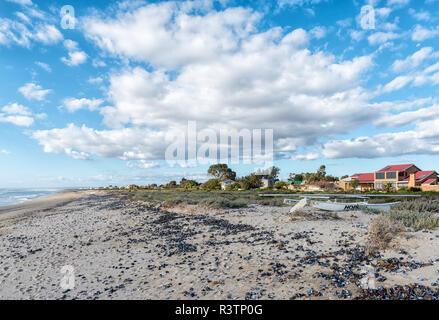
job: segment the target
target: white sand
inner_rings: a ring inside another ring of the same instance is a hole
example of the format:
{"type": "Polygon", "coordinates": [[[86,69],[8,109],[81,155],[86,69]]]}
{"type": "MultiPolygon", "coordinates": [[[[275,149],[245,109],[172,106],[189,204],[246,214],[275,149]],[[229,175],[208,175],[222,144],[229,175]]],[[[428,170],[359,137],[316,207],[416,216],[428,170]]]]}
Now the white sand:
{"type": "MultiPolygon", "coordinates": [[[[329,266],[335,262],[342,265],[347,255],[338,255],[338,262],[331,258],[321,258],[320,262],[328,262],[327,266],[301,263],[300,259],[314,252],[319,255],[364,244],[368,225],[372,217],[360,212],[341,213],[339,220],[289,221],[288,208],[253,206],[247,209],[238,209],[200,214],[186,213],[191,210],[179,209],[183,214],[167,215],[138,204],[124,205],[124,201],[101,193],[82,192],[72,194],[56,204],[40,202],[35,213],[33,204],[19,210],[4,210],[0,215],[0,298],[5,299],[243,299],[250,297],[261,299],[288,299],[297,293],[308,294],[310,289],[323,293],[321,297],[311,296],[306,299],[338,299],[342,288],[333,287],[330,281],[315,276],[317,272],[331,273],[329,266]],[[68,291],[61,288],[61,267],[71,265],[75,270],[75,289],[68,291]],[[245,229],[233,234],[224,234],[226,221],[245,229]],[[273,270],[274,262],[284,265],[273,270]],[[246,230],[244,225],[253,226],[255,230],[246,230]],[[225,220],[212,221],[208,217],[225,220]]],[[[394,243],[396,249],[385,251],[385,257],[403,257],[407,260],[421,262],[431,261],[436,264],[404,273],[379,272],[388,279],[377,285],[388,286],[418,283],[429,285],[438,280],[439,234],[435,232],[411,232],[409,241],[402,236],[394,243]],[[397,254],[398,248],[404,248],[409,255],[397,254]]],[[[354,296],[358,289],[357,283],[350,283],[345,286],[354,296]]]]}

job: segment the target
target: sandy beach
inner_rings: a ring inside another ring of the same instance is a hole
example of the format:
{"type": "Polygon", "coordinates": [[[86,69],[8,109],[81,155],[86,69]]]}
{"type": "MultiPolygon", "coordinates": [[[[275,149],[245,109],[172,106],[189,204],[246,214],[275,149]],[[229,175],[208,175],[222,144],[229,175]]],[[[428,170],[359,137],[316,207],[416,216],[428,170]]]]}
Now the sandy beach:
{"type": "Polygon", "coordinates": [[[359,283],[367,273],[367,265],[374,266],[376,286],[385,288],[417,284],[437,289],[439,282],[439,233],[435,231],[403,232],[380,257],[369,258],[363,253],[368,226],[373,216],[359,211],[340,213],[338,219],[322,214],[316,214],[292,221],[288,214],[289,208],[252,205],[245,209],[203,210],[187,207],[164,208],[148,206],[106,193],[94,191],[76,191],[62,193],[16,206],[0,208],[0,299],[352,299],[365,297],[359,283]],[[62,289],[62,266],[73,266],[75,285],[73,289],[62,289]]]}

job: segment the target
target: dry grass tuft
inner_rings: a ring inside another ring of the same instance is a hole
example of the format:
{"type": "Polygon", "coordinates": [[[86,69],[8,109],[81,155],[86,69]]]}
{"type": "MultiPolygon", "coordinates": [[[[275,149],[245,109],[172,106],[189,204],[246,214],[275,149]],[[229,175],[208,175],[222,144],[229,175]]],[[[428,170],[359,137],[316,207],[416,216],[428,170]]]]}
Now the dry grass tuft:
{"type": "Polygon", "coordinates": [[[381,216],[383,215],[377,217],[372,220],[369,226],[369,234],[366,245],[366,252],[368,255],[372,255],[376,254],[379,250],[384,250],[388,248],[391,241],[396,237],[398,233],[404,231],[403,225],[399,222],[394,220],[387,216],[381,216]]]}

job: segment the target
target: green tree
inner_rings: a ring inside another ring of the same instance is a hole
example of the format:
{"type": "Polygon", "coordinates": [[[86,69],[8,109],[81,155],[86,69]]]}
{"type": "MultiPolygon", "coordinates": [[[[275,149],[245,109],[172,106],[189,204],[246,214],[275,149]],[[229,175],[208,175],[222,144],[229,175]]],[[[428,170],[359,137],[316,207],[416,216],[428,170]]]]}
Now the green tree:
{"type": "Polygon", "coordinates": [[[302,174],[298,174],[290,173],[289,177],[289,181],[304,181],[304,175],[302,174]]]}
{"type": "Polygon", "coordinates": [[[273,179],[271,180],[275,180],[277,179],[280,172],[280,168],[276,167],[277,166],[272,166],[270,169],[270,174],[268,178],[273,179]]]}
{"type": "Polygon", "coordinates": [[[208,174],[218,179],[223,180],[227,180],[227,179],[231,180],[235,180],[236,176],[236,172],[232,171],[228,166],[227,164],[214,164],[216,165],[211,165],[208,170],[208,174]]]}
{"type": "Polygon", "coordinates": [[[355,190],[360,186],[360,183],[358,179],[353,179],[350,183],[351,187],[355,190]]]}
{"type": "Polygon", "coordinates": [[[237,191],[241,188],[241,184],[238,182],[236,182],[232,184],[227,186],[226,189],[226,191],[237,191]]]}
{"type": "Polygon", "coordinates": [[[240,188],[244,190],[250,190],[252,186],[250,181],[248,180],[250,179],[244,178],[239,181],[240,185],[240,188]]]}
{"type": "Polygon", "coordinates": [[[389,182],[387,183],[385,183],[383,187],[386,192],[391,192],[393,189],[393,184],[389,182]]]}
{"type": "Polygon", "coordinates": [[[316,175],[316,181],[324,181],[326,176],[326,167],[325,165],[321,165],[319,169],[317,170],[316,175]]]}
{"type": "Polygon", "coordinates": [[[167,184],[167,188],[176,188],[177,184],[176,181],[171,181],[167,184]]]}
{"type": "Polygon", "coordinates": [[[219,179],[211,179],[205,182],[206,183],[201,184],[201,188],[207,190],[220,190],[221,188],[221,184],[219,179]]]}
{"type": "Polygon", "coordinates": [[[349,177],[349,175],[344,175],[340,177],[340,181],[341,180],[345,179],[349,177]]]}

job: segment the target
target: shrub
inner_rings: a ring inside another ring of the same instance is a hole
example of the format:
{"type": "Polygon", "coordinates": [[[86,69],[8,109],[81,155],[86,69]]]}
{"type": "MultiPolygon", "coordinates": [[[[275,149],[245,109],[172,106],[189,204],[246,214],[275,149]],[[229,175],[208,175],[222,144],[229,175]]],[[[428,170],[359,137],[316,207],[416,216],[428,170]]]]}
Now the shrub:
{"type": "Polygon", "coordinates": [[[366,244],[366,252],[368,255],[372,255],[376,254],[379,250],[383,250],[387,248],[389,244],[395,237],[399,232],[403,231],[402,225],[397,221],[387,216],[381,216],[383,215],[377,217],[372,220],[369,226],[369,233],[368,238],[366,244]]]}
{"type": "Polygon", "coordinates": [[[240,189],[241,185],[240,183],[236,182],[232,184],[227,186],[226,189],[226,191],[236,191],[240,189]]]}
{"type": "Polygon", "coordinates": [[[392,210],[384,214],[394,221],[401,223],[406,227],[416,229],[414,230],[429,229],[433,229],[439,226],[439,216],[435,214],[428,212],[419,212],[407,210],[392,210]]]}
{"type": "Polygon", "coordinates": [[[417,187],[411,187],[407,190],[409,190],[409,192],[421,192],[422,190],[421,188],[417,187]]]}
{"type": "Polygon", "coordinates": [[[210,179],[201,185],[201,188],[207,190],[220,190],[221,188],[220,180],[218,179],[210,179]]]}
{"type": "Polygon", "coordinates": [[[245,179],[243,179],[239,181],[240,187],[243,190],[250,190],[251,188],[251,184],[249,180],[244,178],[245,179]]]}

